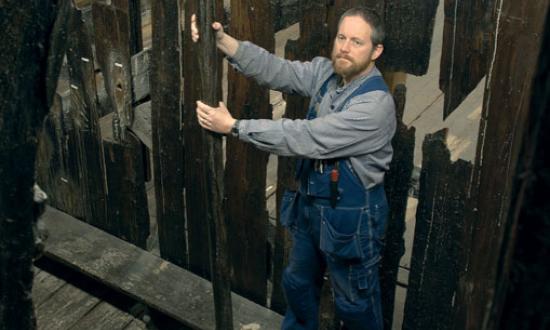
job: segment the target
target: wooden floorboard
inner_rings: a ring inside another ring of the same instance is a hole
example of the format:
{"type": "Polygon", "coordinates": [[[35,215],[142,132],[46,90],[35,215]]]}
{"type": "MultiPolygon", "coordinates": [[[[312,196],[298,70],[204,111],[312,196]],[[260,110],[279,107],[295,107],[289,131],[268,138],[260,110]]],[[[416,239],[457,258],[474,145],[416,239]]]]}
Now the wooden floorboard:
{"type": "Polygon", "coordinates": [[[60,279],[55,277],[48,273],[40,270],[40,271],[35,273],[32,293],[33,295],[33,301],[35,308],[39,307],[52,296],[67,283],[60,279]]]}
{"type": "Polygon", "coordinates": [[[133,316],[118,309],[112,305],[106,302],[101,302],[85,315],[71,328],[72,330],[81,329],[93,330],[116,329],[125,329],[130,323],[134,322],[144,327],[143,321],[135,320],[133,316]]]}
{"type": "MultiPolygon", "coordinates": [[[[52,208],[47,208],[43,220],[51,235],[46,242],[45,255],[53,260],[60,262],[104,284],[177,320],[186,326],[195,329],[215,329],[212,287],[209,282],[152,254],[52,208]]],[[[240,328],[244,324],[258,324],[263,329],[278,329],[282,319],[281,315],[236,295],[232,295],[233,303],[235,328],[240,328]]]]}
{"type": "Polygon", "coordinates": [[[37,328],[41,330],[60,330],[69,329],[73,326],[85,315],[101,301],[97,298],[92,296],[70,284],[67,283],[39,306],[36,310],[37,322],[37,328]]]}

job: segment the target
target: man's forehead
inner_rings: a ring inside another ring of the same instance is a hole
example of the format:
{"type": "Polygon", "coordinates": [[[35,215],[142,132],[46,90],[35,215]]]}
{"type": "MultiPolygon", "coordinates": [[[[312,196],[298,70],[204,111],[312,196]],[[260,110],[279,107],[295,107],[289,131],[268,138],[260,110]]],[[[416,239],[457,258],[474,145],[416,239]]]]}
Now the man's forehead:
{"type": "Polygon", "coordinates": [[[347,35],[351,36],[364,37],[370,37],[372,30],[370,26],[362,17],[358,16],[345,16],[342,20],[338,28],[338,33],[347,35]]]}

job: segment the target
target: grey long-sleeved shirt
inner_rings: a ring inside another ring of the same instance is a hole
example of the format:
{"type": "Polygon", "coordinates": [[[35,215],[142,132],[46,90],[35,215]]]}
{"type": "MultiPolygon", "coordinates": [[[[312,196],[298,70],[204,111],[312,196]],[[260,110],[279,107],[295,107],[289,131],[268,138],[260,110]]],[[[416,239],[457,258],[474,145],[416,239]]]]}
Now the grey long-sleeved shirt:
{"type": "MultiPolygon", "coordinates": [[[[310,120],[298,120],[283,119],[277,120],[239,120],[239,139],[253,144],[261,150],[280,155],[301,157],[313,159],[325,159],[349,157],[354,170],[365,187],[369,188],[382,182],[392,157],[393,152],[391,141],[396,129],[395,107],[393,97],[388,93],[381,91],[375,91],[356,96],[350,100],[340,112],[334,112],[348,96],[368,78],[381,73],[375,68],[366,76],[358,78],[343,87],[339,86],[337,79],[332,79],[328,86],[327,91],[319,104],[317,118],[310,120]]],[[[312,97],[312,104],[316,94],[325,80],[334,73],[331,61],[327,58],[317,57],[310,62],[289,61],[278,57],[247,41],[240,43],[236,54],[229,61],[235,68],[246,76],[253,78],[261,85],[287,93],[297,93],[304,96],[312,97]]]]}

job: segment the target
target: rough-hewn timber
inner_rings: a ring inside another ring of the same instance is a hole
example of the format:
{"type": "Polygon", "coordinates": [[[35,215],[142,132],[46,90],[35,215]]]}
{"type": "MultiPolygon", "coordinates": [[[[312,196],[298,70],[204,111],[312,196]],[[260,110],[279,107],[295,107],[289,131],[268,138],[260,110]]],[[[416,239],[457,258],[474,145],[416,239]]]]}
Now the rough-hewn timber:
{"type": "Polygon", "coordinates": [[[179,0],[163,0],[152,2],[152,13],[153,45],[151,53],[151,97],[153,141],[153,153],[156,206],[159,232],[160,253],[163,258],[180,266],[187,266],[187,253],[185,228],[184,181],[183,110],[183,63],[182,58],[183,46],[181,26],[183,3],[179,0]]]}
{"type": "MultiPolygon", "coordinates": [[[[235,139],[228,139],[226,146],[225,191],[225,214],[230,239],[229,250],[233,272],[232,290],[263,306],[267,303],[267,234],[268,216],[265,197],[267,160],[268,154],[257,149],[252,145],[243,143],[235,139]]],[[[231,5],[231,22],[230,29],[233,36],[241,40],[249,40],[271,52],[274,50],[273,26],[264,22],[271,22],[270,4],[264,0],[232,0],[231,5]]],[[[235,118],[271,118],[268,90],[233,70],[228,71],[228,106],[235,118]]]]}

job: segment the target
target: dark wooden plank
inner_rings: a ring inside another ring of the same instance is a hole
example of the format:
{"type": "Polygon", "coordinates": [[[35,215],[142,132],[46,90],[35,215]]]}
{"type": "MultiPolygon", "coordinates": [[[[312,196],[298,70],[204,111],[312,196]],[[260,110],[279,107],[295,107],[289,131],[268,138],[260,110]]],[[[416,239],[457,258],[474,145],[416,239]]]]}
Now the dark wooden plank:
{"type": "Polygon", "coordinates": [[[148,48],[143,50],[136,54],[131,57],[132,88],[132,98],[134,104],[140,104],[146,100],[150,93],[150,65],[152,49],[148,48]]]}
{"type": "Polygon", "coordinates": [[[465,183],[471,178],[472,164],[459,159],[455,164],[450,161],[450,152],[446,145],[447,129],[435,133],[427,135],[423,144],[423,160],[420,181],[419,201],[416,214],[415,231],[404,319],[403,329],[454,329],[453,318],[456,312],[455,297],[461,270],[462,252],[462,243],[464,239],[465,206],[468,195],[468,187],[465,183]]]}
{"type": "Polygon", "coordinates": [[[471,187],[472,203],[467,207],[470,212],[468,226],[469,238],[464,247],[467,251],[468,262],[464,265],[469,271],[465,273],[456,297],[456,304],[461,307],[456,325],[462,328],[475,328],[495,314],[493,308],[498,309],[498,297],[495,296],[498,270],[509,265],[503,265],[501,243],[508,236],[509,220],[508,215],[510,204],[513,176],[516,172],[519,151],[522,145],[521,136],[525,134],[528,115],[530,111],[528,99],[532,96],[533,81],[541,48],[544,24],[549,5],[548,1],[540,0],[522,2],[503,0],[497,6],[497,17],[498,33],[495,37],[494,51],[488,73],[487,89],[481,118],[475,167],[471,187]]]}
{"type": "Polygon", "coordinates": [[[60,330],[67,329],[76,324],[79,320],[101,302],[98,298],[94,297],[70,284],[66,284],[40,306],[36,309],[37,321],[37,328],[43,330],[60,330]]]}
{"type": "Polygon", "coordinates": [[[151,101],[149,101],[140,104],[134,108],[134,119],[130,128],[130,129],[150,151],[153,149],[152,128],[152,120],[151,101]]]}
{"type": "MultiPolygon", "coordinates": [[[[229,244],[229,251],[233,268],[232,287],[234,291],[262,305],[267,304],[267,234],[268,216],[265,195],[268,154],[257,149],[252,145],[243,143],[235,139],[228,139],[226,144],[225,191],[225,209],[228,226],[228,235],[232,238],[229,244]]],[[[231,5],[231,22],[230,29],[233,36],[240,40],[249,40],[271,52],[274,48],[273,28],[265,22],[271,22],[270,4],[266,1],[258,0],[254,1],[232,0],[231,5]]],[[[228,106],[235,118],[271,118],[271,111],[269,101],[269,91],[235,71],[228,70],[228,106]]]]}
{"type": "Polygon", "coordinates": [[[150,229],[149,222],[149,216],[145,186],[145,176],[143,152],[139,139],[129,132],[124,143],[104,139],[103,144],[106,173],[106,179],[108,188],[107,203],[107,213],[109,221],[105,230],[140,247],[145,248],[150,229]]]}
{"type": "MultiPolygon", "coordinates": [[[[220,330],[229,328],[233,323],[231,300],[231,266],[228,253],[228,235],[223,208],[224,201],[222,136],[206,130],[202,130],[204,144],[202,145],[205,156],[203,176],[200,183],[205,187],[205,193],[202,197],[203,205],[207,206],[206,222],[208,229],[208,236],[210,251],[210,265],[214,296],[216,329],[220,330]]],[[[216,0],[197,1],[199,5],[197,12],[197,23],[201,38],[195,45],[199,49],[198,68],[197,73],[201,75],[200,93],[200,100],[211,106],[216,106],[221,99],[221,80],[222,76],[221,57],[216,46],[216,36],[211,26],[223,14],[223,2],[216,0]]]]}
{"type": "Polygon", "coordinates": [[[482,78],[486,75],[490,53],[495,31],[494,18],[494,10],[495,0],[471,1],[445,0],[444,8],[445,16],[442,51],[440,68],[440,89],[445,93],[444,108],[444,118],[451,114],[477,85],[482,78]]]}
{"type": "Polygon", "coordinates": [[[386,29],[386,40],[384,43],[384,52],[379,61],[379,66],[386,71],[401,72],[405,72],[416,75],[425,75],[428,69],[432,39],[436,10],[440,0],[385,0],[384,11],[379,13],[384,20],[386,29]]]}
{"type": "MultiPolygon", "coordinates": [[[[322,54],[326,55],[330,53],[329,48],[328,32],[326,24],[327,8],[323,3],[313,3],[303,9],[306,14],[302,19],[300,38],[296,41],[288,40],[285,50],[285,57],[291,60],[300,60],[305,61],[310,60],[315,56],[322,54]]],[[[286,303],[282,289],[282,276],[283,270],[288,260],[291,244],[291,236],[281,225],[277,220],[273,258],[273,289],[271,299],[271,309],[283,314],[286,308],[286,303]]],[[[278,157],[277,182],[276,198],[277,202],[277,219],[279,219],[280,204],[283,193],[286,189],[296,191],[298,187],[295,178],[295,168],[296,158],[278,157]]],[[[285,95],[287,103],[284,116],[291,119],[304,118],[307,112],[308,99],[297,95],[285,95]]]]}
{"type": "Polygon", "coordinates": [[[126,330],[145,330],[147,329],[146,325],[142,322],[134,319],[134,320],[129,323],[125,328],[122,329],[126,330]]]}
{"type": "Polygon", "coordinates": [[[399,263],[405,251],[403,235],[405,231],[405,219],[411,179],[412,174],[415,142],[415,127],[408,128],[402,121],[406,99],[406,87],[398,83],[393,94],[395,99],[397,120],[398,126],[392,144],[394,151],[393,158],[390,169],[385,178],[385,187],[390,209],[385,238],[385,246],[380,268],[380,281],[382,296],[382,303],[385,328],[392,329],[394,309],[395,290],[399,268],[399,263]]]}
{"type": "MultiPolygon", "coordinates": [[[[71,329],[103,330],[108,329],[114,330],[121,329],[125,329],[135,318],[131,315],[118,309],[112,305],[106,302],[100,302],[77,322],[71,329]]],[[[143,329],[145,329],[145,325],[139,320],[134,320],[139,323],[143,324],[143,329]]]]}
{"type": "MultiPolygon", "coordinates": [[[[192,41],[189,33],[185,33],[183,37],[184,43],[184,74],[185,78],[184,91],[184,130],[185,156],[184,178],[187,225],[189,268],[194,273],[206,278],[210,277],[208,234],[206,223],[208,206],[202,196],[205,196],[207,187],[202,184],[202,179],[205,173],[206,156],[202,149],[205,143],[203,130],[199,125],[196,118],[196,100],[201,100],[201,87],[203,78],[197,69],[200,55],[198,47],[192,41]]],[[[191,13],[197,13],[199,4],[194,1],[187,1],[185,8],[185,21],[190,22],[191,13]]]]}
{"type": "Polygon", "coordinates": [[[104,80],[104,84],[108,97],[108,106],[116,115],[113,123],[115,140],[118,141],[125,138],[126,128],[130,126],[133,119],[132,113],[131,70],[131,47],[130,24],[128,11],[113,4],[98,1],[94,1],[92,5],[92,11],[97,61],[102,72],[104,80]]]}
{"type": "Polygon", "coordinates": [[[516,239],[516,243],[508,246],[505,264],[510,264],[510,272],[505,271],[499,277],[503,279],[497,294],[502,296],[502,309],[500,313],[495,313],[496,328],[505,329],[544,329],[550,327],[550,320],[547,312],[550,308],[549,296],[541,293],[548,292],[547,278],[550,278],[550,264],[547,259],[550,248],[550,241],[546,238],[550,237],[550,205],[547,198],[550,194],[550,154],[546,151],[550,141],[550,114],[548,110],[550,106],[550,60],[548,50],[550,46],[550,17],[547,15],[543,42],[539,56],[538,67],[533,84],[533,93],[531,99],[531,110],[528,127],[523,138],[524,143],[518,160],[519,162],[515,177],[512,207],[509,213],[513,219],[510,224],[511,237],[516,239]]]}
{"type": "Polygon", "coordinates": [[[65,285],[67,285],[65,281],[54,276],[45,271],[41,271],[37,274],[35,273],[33,284],[32,295],[34,307],[36,309],[45,302],[60,289],[65,285]]]}
{"type": "MultiPolygon", "coordinates": [[[[209,282],[185,270],[154,255],[54,209],[48,208],[43,217],[44,221],[49,228],[57,228],[52,232],[47,242],[45,255],[50,258],[62,262],[92,278],[100,281],[106,285],[127,295],[175,319],[193,329],[215,329],[212,286],[209,282]]],[[[235,329],[245,324],[257,323],[263,329],[278,329],[282,319],[280,315],[233,293],[234,323],[235,329]]]]}
{"type": "Polygon", "coordinates": [[[182,120],[183,110],[182,79],[183,73],[181,31],[180,24],[182,12],[181,1],[175,0],[153,1],[152,10],[153,46],[151,56],[151,104],[152,110],[153,162],[156,204],[156,215],[158,226],[160,249],[161,256],[167,260],[181,266],[187,265],[186,237],[185,228],[184,183],[183,125],[182,120]]]}
{"type": "Polygon", "coordinates": [[[32,259],[35,253],[35,241],[33,235],[33,227],[39,215],[35,211],[32,189],[35,182],[35,166],[37,147],[37,133],[53,99],[60,61],[47,62],[48,58],[63,58],[53,50],[64,49],[61,45],[63,39],[56,35],[64,30],[56,30],[61,24],[55,24],[59,7],[68,4],[60,1],[29,1],[5,0],[1,4],[0,26],[2,45],[0,56],[0,224],[0,303],[0,329],[35,329],[35,322],[31,297],[32,281],[32,259]]]}
{"type": "Polygon", "coordinates": [[[67,54],[70,90],[70,103],[75,135],[75,146],[79,162],[78,171],[83,201],[84,220],[102,228],[107,227],[105,172],[99,124],[99,117],[93,53],[89,28],[83,21],[81,11],[73,8],[70,13],[67,54]]]}
{"type": "Polygon", "coordinates": [[[78,154],[75,149],[77,145],[73,122],[71,118],[70,91],[58,92],[53,98],[53,104],[44,122],[43,127],[39,134],[39,143],[37,155],[37,180],[49,197],[49,204],[78,218],[84,218],[84,200],[81,191],[80,183],[78,154]]]}

